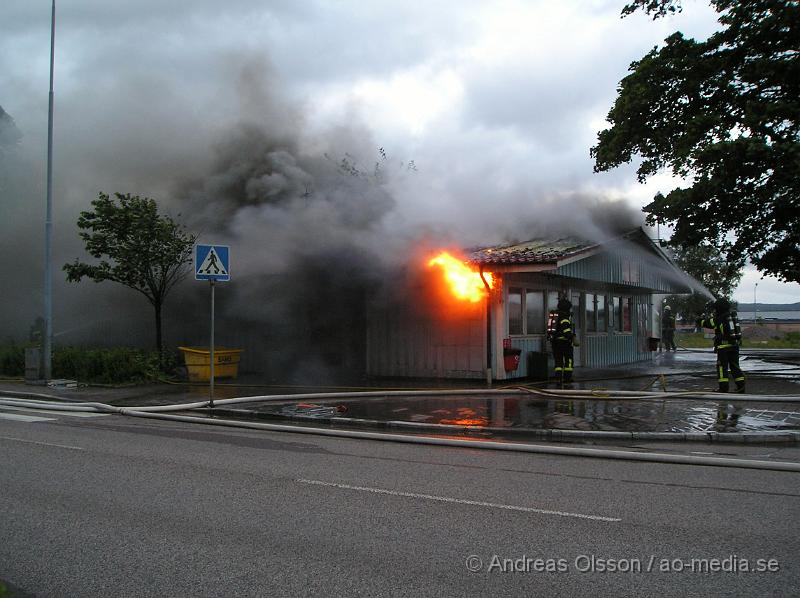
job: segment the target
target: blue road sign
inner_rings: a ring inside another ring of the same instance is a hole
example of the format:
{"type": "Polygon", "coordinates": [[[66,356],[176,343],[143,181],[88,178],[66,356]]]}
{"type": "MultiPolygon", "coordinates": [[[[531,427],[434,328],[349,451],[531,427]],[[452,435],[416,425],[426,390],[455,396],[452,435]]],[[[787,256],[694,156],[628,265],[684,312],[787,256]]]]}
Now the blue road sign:
{"type": "Polygon", "coordinates": [[[230,253],[229,246],[215,245],[195,245],[195,280],[226,281],[230,281],[230,253]]]}

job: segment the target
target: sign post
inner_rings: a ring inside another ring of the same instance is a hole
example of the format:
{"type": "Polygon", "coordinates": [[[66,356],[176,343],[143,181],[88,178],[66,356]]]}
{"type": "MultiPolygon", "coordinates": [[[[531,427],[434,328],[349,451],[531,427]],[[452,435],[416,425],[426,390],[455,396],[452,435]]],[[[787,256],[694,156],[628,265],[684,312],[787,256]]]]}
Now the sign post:
{"type": "Polygon", "coordinates": [[[195,245],[195,280],[206,280],[210,281],[211,298],[210,321],[210,375],[209,398],[209,407],[213,408],[215,372],[215,282],[230,281],[230,246],[214,245],[195,245]]]}
{"type": "Polygon", "coordinates": [[[215,281],[210,279],[211,301],[211,305],[210,314],[211,318],[210,325],[210,379],[209,402],[209,406],[213,408],[215,375],[215,281]]]}

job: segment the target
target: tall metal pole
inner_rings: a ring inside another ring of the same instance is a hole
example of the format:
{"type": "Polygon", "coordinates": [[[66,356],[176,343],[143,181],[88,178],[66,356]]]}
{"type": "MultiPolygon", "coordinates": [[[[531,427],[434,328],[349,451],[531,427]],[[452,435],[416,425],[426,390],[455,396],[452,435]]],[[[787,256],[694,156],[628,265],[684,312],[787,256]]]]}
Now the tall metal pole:
{"type": "Polygon", "coordinates": [[[754,288],[754,324],[757,323],[757,313],[758,315],[757,307],[757,303],[756,296],[758,283],[756,281],[754,288]]]}
{"type": "Polygon", "coordinates": [[[210,394],[209,407],[213,408],[214,394],[215,361],[215,326],[214,322],[215,300],[215,282],[212,278],[210,282],[211,288],[211,316],[210,349],[210,394]]]}
{"type": "Polygon", "coordinates": [[[45,269],[44,292],[44,312],[45,327],[43,345],[44,376],[47,381],[52,378],[52,340],[53,336],[52,315],[52,182],[53,130],[54,94],[53,88],[54,76],[55,7],[55,0],[52,3],[51,26],[50,73],[48,123],[47,177],[46,221],[45,226],[45,269]]]}

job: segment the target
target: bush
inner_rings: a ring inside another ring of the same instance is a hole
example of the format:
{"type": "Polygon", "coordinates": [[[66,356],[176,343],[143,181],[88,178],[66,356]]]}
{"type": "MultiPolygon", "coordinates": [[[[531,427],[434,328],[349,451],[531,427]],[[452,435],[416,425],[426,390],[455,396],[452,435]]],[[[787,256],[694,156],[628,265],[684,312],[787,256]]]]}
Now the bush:
{"type": "MultiPolygon", "coordinates": [[[[161,375],[162,369],[159,365],[159,352],[130,348],[90,349],[68,347],[56,349],[53,354],[53,377],[72,379],[84,382],[107,383],[111,384],[124,383],[136,383],[157,380],[161,375]]],[[[164,370],[173,369],[176,361],[175,356],[165,352],[164,370]]]]}
{"type": "MultiPolygon", "coordinates": [[[[52,378],[66,378],[88,383],[106,383],[111,384],[144,382],[157,380],[165,372],[172,372],[179,362],[177,353],[164,352],[161,367],[159,363],[158,352],[131,348],[106,348],[100,349],[69,347],[55,347],[52,357],[52,378]]],[[[25,346],[11,342],[5,345],[0,345],[0,376],[21,377],[25,375],[25,346]]]]}
{"type": "Polygon", "coordinates": [[[8,345],[0,346],[0,375],[6,376],[19,377],[24,376],[25,366],[25,355],[24,346],[12,343],[8,345]]]}
{"type": "Polygon", "coordinates": [[[800,332],[787,332],[785,336],[786,341],[794,345],[800,346],[800,332]]]}

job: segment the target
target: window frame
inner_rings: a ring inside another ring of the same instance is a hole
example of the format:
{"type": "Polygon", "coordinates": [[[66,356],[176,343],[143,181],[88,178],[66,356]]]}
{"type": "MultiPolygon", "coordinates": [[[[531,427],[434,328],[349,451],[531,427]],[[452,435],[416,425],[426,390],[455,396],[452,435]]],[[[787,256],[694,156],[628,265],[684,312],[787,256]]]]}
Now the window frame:
{"type": "Polygon", "coordinates": [[[547,319],[549,311],[545,302],[548,301],[549,293],[547,289],[527,287],[522,285],[508,287],[506,301],[506,324],[509,337],[545,337],[547,330],[547,319]],[[540,303],[541,309],[541,320],[538,324],[539,331],[531,332],[528,323],[528,293],[538,295],[537,299],[540,303]],[[517,304],[511,302],[510,297],[518,292],[520,293],[519,313],[520,321],[520,332],[512,332],[512,305],[517,309],[517,304]]]}
{"type": "Polygon", "coordinates": [[[507,316],[507,328],[509,336],[523,336],[525,329],[525,315],[524,303],[525,289],[522,287],[509,287],[507,293],[506,302],[507,308],[506,312],[507,316]],[[512,331],[512,321],[517,319],[512,320],[512,316],[518,316],[519,328],[519,332],[512,331]],[[511,297],[519,295],[519,302],[512,301],[511,297]],[[512,315],[512,306],[515,313],[512,315]]]}
{"type": "Polygon", "coordinates": [[[606,334],[610,331],[609,324],[609,296],[605,293],[585,293],[585,329],[587,333],[596,334],[606,334]],[[597,316],[602,312],[602,317],[597,316]],[[602,323],[602,327],[598,324],[602,323]],[[598,305],[602,303],[602,306],[598,305]]]}
{"type": "Polygon", "coordinates": [[[615,294],[611,296],[611,301],[609,313],[614,315],[609,315],[609,330],[615,334],[633,334],[631,315],[633,308],[633,295],[615,294]]]}
{"type": "Polygon", "coordinates": [[[585,328],[587,333],[597,333],[597,326],[596,311],[597,307],[596,300],[596,294],[592,293],[586,293],[585,298],[585,328]]]}

